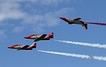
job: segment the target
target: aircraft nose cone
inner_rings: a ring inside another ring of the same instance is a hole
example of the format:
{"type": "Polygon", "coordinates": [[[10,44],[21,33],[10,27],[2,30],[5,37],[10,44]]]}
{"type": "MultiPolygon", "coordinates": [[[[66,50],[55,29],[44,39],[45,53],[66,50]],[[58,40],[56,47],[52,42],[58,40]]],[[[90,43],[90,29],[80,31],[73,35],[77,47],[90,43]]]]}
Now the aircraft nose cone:
{"type": "Polygon", "coordinates": [[[24,37],[24,38],[28,39],[30,37],[28,36],[24,37]]]}
{"type": "Polygon", "coordinates": [[[14,48],[14,46],[10,46],[7,48],[14,48]]]}
{"type": "Polygon", "coordinates": [[[60,19],[65,20],[67,18],[60,17],[60,19]]]}
{"type": "Polygon", "coordinates": [[[61,16],[60,19],[63,19],[61,16]]]}
{"type": "Polygon", "coordinates": [[[26,38],[28,37],[23,37],[26,38]]]}
{"type": "Polygon", "coordinates": [[[31,37],[31,36],[27,36],[23,38],[30,39],[31,37]]]}

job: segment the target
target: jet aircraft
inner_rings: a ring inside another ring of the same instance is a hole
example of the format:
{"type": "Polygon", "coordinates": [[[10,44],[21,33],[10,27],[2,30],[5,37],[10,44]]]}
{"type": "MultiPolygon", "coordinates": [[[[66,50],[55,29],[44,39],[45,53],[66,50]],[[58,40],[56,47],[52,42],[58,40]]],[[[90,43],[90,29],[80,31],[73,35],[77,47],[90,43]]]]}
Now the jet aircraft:
{"type": "Polygon", "coordinates": [[[35,42],[42,40],[51,40],[49,39],[54,38],[54,33],[53,32],[47,35],[47,34],[38,35],[40,34],[35,34],[24,37],[24,38],[29,39],[34,39],[34,43],[35,42]]]}
{"type": "Polygon", "coordinates": [[[78,18],[72,19],[72,20],[67,18],[61,17],[59,18],[65,21],[69,23],[67,24],[79,24],[83,26],[84,26],[85,29],[88,29],[88,24],[87,23],[83,23],[85,22],[80,19],[82,18],[78,18]]]}
{"type": "Polygon", "coordinates": [[[33,50],[31,49],[36,48],[36,43],[35,42],[31,45],[26,45],[18,44],[7,47],[11,49],[24,50],[33,50]]]}

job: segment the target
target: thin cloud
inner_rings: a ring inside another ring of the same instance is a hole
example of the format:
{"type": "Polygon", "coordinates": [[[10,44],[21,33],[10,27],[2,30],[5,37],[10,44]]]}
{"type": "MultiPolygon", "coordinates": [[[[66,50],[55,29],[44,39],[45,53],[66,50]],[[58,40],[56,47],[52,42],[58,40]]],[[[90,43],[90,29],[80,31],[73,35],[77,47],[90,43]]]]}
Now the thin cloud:
{"type": "Polygon", "coordinates": [[[59,17],[68,13],[69,12],[71,12],[75,9],[71,8],[60,8],[62,9],[54,10],[56,11],[46,13],[42,15],[40,14],[31,16],[27,16],[22,23],[22,25],[25,25],[26,27],[30,25],[31,26],[33,27],[33,25],[35,29],[40,29],[42,28],[43,30],[43,27],[55,26],[59,24],[59,17]],[[36,27],[37,27],[38,28],[36,28],[36,27]]]}
{"type": "MultiPolygon", "coordinates": [[[[0,25],[4,25],[6,22],[4,21],[11,20],[20,20],[20,22],[12,22],[12,23],[8,21],[9,24],[14,24],[13,28],[11,30],[14,32],[20,32],[26,29],[32,28],[34,30],[43,30],[45,26],[46,27],[55,26],[59,24],[59,17],[64,15],[68,15],[68,13],[73,11],[75,9],[70,7],[65,7],[54,10],[51,11],[48,7],[48,11],[43,13],[43,11],[41,12],[42,14],[37,13],[40,11],[36,9],[38,8],[32,7],[36,5],[37,6],[39,2],[41,6],[47,5],[52,6],[53,6],[60,3],[65,2],[62,0],[0,0],[0,9],[1,7],[0,14],[0,23],[1,23],[0,25]],[[26,4],[29,4],[32,10],[31,10],[28,11],[27,9],[23,8],[25,5],[26,4]],[[34,12],[34,14],[32,14],[30,13],[34,12]],[[23,2],[24,4],[22,4],[23,2]],[[31,12],[29,11],[33,11],[31,12]],[[51,5],[52,4],[54,5],[51,5]]],[[[67,1],[69,0],[65,0],[67,1]]]]}
{"type": "MultiPolygon", "coordinates": [[[[28,3],[26,2],[33,4],[37,5],[35,4],[46,5],[57,4],[63,2],[64,0],[0,0],[0,2],[10,2],[14,3],[12,2],[17,3],[17,2],[20,3],[25,3],[23,2],[28,3]]],[[[65,0],[67,1],[68,1],[70,0],[65,0]]]]}

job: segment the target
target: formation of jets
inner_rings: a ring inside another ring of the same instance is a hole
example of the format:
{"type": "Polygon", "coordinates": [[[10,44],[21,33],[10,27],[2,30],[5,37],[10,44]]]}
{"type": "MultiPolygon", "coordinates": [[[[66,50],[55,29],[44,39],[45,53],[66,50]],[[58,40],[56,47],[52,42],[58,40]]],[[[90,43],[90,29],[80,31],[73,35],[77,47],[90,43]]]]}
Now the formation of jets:
{"type": "MultiPolygon", "coordinates": [[[[7,47],[11,49],[24,50],[33,50],[31,49],[36,48],[36,42],[42,40],[49,40],[53,38],[54,38],[54,33],[52,32],[49,34],[45,34],[39,35],[41,34],[35,34],[23,37],[26,39],[33,39],[34,41],[32,45],[26,45],[18,44],[7,47]]],[[[65,21],[69,24],[77,24],[82,25],[87,31],[88,27],[88,24],[94,24],[99,25],[106,26],[106,24],[104,23],[90,22],[85,22],[80,19],[82,18],[78,18],[72,19],[73,20],[63,17],[61,17],[59,18],[65,21]]]]}
{"type": "Polygon", "coordinates": [[[36,42],[42,40],[51,40],[49,39],[54,38],[54,33],[52,31],[51,33],[47,35],[48,34],[41,34],[43,35],[38,34],[28,35],[30,36],[26,36],[23,38],[29,39],[33,39],[34,41],[35,42],[31,45],[26,45],[18,44],[7,47],[11,49],[24,50],[33,50],[31,49],[36,48],[36,42]]]}

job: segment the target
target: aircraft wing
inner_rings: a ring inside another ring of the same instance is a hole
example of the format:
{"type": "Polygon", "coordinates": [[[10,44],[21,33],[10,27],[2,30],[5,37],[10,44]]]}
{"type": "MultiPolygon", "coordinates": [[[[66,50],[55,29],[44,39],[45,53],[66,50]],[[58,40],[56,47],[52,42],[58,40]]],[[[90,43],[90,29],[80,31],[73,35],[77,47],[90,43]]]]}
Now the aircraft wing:
{"type": "Polygon", "coordinates": [[[24,49],[25,49],[29,47],[29,45],[25,45],[25,46],[21,48],[24,49]]]}
{"type": "Polygon", "coordinates": [[[42,35],[38,38],[34,40],[34,42],[44,39],[47,35],[48,34],[44,34],[42,35]]]}
{"type": "Polygon", "coordinates": [[[72,20],[74,20],[74,21],[82,19],[80,18],[76,18],[72,20]]]}

